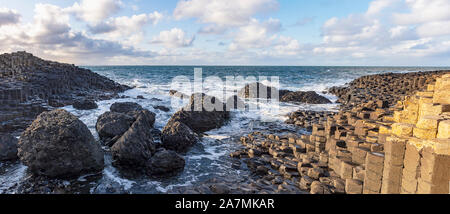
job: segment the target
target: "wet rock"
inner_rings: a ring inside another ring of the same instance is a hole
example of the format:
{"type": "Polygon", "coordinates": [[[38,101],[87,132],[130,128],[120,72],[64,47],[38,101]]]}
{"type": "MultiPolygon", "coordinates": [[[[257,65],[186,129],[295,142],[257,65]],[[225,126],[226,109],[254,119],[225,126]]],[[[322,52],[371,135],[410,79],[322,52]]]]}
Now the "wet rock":
{"type": "Polygon", "coordinates": [[[6,161],[15,160],[18,158],[17,153],[18,152],[17,148],[17,144],[18,140],[14,137],[8,134],[3,134],[5,135],[0,135],[0,161],[6,161]]]}
{"type": "Polygon", "coordinates": [[[78,100],[74,102],[73,106],[75,109],[82,110],[88,110],[97,109],[98,107],[94,100],[86,99],[82,100],[78,100]]]}
{"type": "Polygon", "coordinates": [[[151,102],[152,101],[160,102],[163,101],[163,100],[156,98],[151,98],[151,102]]]}
{"type": "Polygon", "coordinates": [[[274,88],[275,87],[270,87],[258,82],[254,83],[248,84],[238,92],[238,96],[240,97],[247,98],[254,98],[271,99],[272,97],[272,92],[275,93],[279,93],[278,89],[274,88]]]}
{"type": "Polygon", "coordinates": [[[156,109],[160,110],[164,112],[169,112],[170,110],[170,108],[163,106],[154,106],[154,109],[156,109]]]}
{"type": "Polygon", "coordinates": [[[148,169],[151,175],[156,176],[171,176],[178,173],[184,169],[185,164],[185,160],[179,155],[176,152],[168,150],[160,149],[162,150],[157,151],[150,160],[147,164],[148,169]]]}
{"type": "Polygon", "coordinates": [[[117,102],[119,103],[114,103],[110,108],[110,109],[112,112],[123,113],[128,113],[132,112],[139,111],[143,110],[142,106],[136,103],[130,102],[117,102]]]}
{"type": "Polygon", "coordinates": [[[226,184],[222,184],[221,183],[217,184],[214,184],[210,186],[211,191],[216,194],[230,194],[230,190],[228,186],[226,184]]]}
{"type": "Polygon", "coordinates": [[[229,112],[225,110],[225,105],[216,98],[214,97],[203,94],[195,94],[191,96],[190,103],[186,107],[179,111],[174,114],[169,121],[168,124],[172,124],[176,122],[180,122],[185,124],[195,132],[198,133],[202,133],[213,129],[220,128],[226,121],[229,117],[229,112]]]}
{"type": "Polygon", "coordinates": [[[261,175],[266,175],[268,173],[269,169],[267,167],[263,166],[258,166],[256,169],[256,174],[261,175]]]}
{"type": "Polygon", "coordinates": [[[107,112],[98,117],[96,125],[96,129],[98,133],[100,138],[105,144],[109,144],[110,147],[116,142],[110,142],[115,138],[122,136],[131,126],[136,119],[126,114],[114,112],[107,112]]]}
{"type": "Polygon", "coordinates": [[[304,92],[300,91],[296,91],[298,92],[290,92],[286,94],[280,98],[280,101],[285,102],[301,103],[314,104],[328,104],[332,103],[331,101],[313,91],[304,92]]]}
{"type": "Polygon", "coordinates": [[[54,111],[42,113],[22,134],[19,141],[19,145],[18,154],[21,160],[29,169],[33,174],[51,177],[67,177],[78,176],[85,173],[102,171],[104,164],[104,156],[100,145],[94,138],[86,125],[81,122],[77,117],[64,110],[54,110],[54,111]]]}
{"type": "Polygon", "coordinates": [[[154,114],[146,110],[138,112],[136,121],[132,125],[117,141],[111,148],[112,155],[116,165],[129,169],[137,169],[145,167],[146,163],[150,158],[155,150],[155,145],[153,141],[152,130],[154,123],[154,114]]]}
{"type": "Polygon", "coordinates": [[[169,93],[170,96],[177,97],[183,99],[188,99],[189,97],[189,96],[183,93],[179,92],[175,90],[170,90],[169,93]]]}
{"type": "Polygon", "coordinates": [[[161,139],[163,145],[166,149],[173,150],[179,152],[185,152],[198,141],[198,139],[196,135],[189,127],[182,123],[178,122],[173,122],[175,123],[168,123],[164,129],[163,128],[161,139]]]}

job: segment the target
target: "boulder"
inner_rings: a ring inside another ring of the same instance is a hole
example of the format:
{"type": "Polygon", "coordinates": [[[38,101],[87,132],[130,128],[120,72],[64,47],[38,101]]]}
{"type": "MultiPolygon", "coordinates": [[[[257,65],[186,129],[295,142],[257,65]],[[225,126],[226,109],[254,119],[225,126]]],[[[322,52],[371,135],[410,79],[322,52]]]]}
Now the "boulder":
{"type": "Polygon", "coordinates": [[[270,87],[258,82],[254,83],[248,84],[238,92],[238,96],[240,97],[247,98],[256,98],[271,99],[272,92],[277,93],[279,93],[278,89],[274,88],[275,87],[270,87]],[[263,93],[264,91],[265,93],[265,94],[263,93]]]}
{"type": "Polygon", "coordinates": [[[88,110],[97,109],[98,107],[98,106],[94,100],[86,99],[82,100],[76,100],[73,105],[74,108],[80,110],[88,110]]]}
{"type": "Polygon", "coordinates": [[[116,142],[111,148],[112,155],[114,160],[117,165],[127,168],[141,168],[145,166],[147,162],[150,158],[155,150],[155,145],[153,141],[152,130],[154,123],[154,114],[146,110],[142,110],[137,116],[136,121],[132,125],[116,142]]]}
{"type": "Polygon", "coordinates": [[[142,106],[136,103],[130,102],[117,102],[119,103],[115,103],[110,107],[110,111],[120,113],[128,113],[132,112],[139,111],[143,110],[142,106]]]}
{"type": "Polygon", "coordinates": [[[163,106],[154,106],[154,109],[157,109],[164,112],[168,112],[171,110],[167,107],[163,106]]]}
{"type": "Polygon", "coordinates": [[[33,174],[51,177],[72,177],[79,176],[85,173],[98,172],[102,170],[104,165],[104,155],[100,145],[94,138],[86,125],[81,122],[77,117],[64,110],[59,109],[49,112],[45,112],[39,115],[35,121],[23,132],[19,140],[18,147],[19,145],[18,154],[20,159],[29,169],[33,174]]]}
{"type": "Polygon", "coordinates": [[[191,96],[190,103],[185,107],[181,110],[175,113],[171,118],[167,124],[172,124],[176,122],[184,123],[186,125],[196,133],[200,133],[208,131],[213,129],[220,128],[226,121],[229,117],[229,112],[224,110],[226,110],[226,106],[216,98],[214,97],[203,94],[195,94],[191,96]],[[215,109],[214,106],[220,109],[218,110],[215,109]]]}
{"type": "Polygon", "coordinates": [[[280,101],[283,102],[306,103],[309,104],[328,104],[332,103],[330,100],[320,95],[313,91],[304,92],[300,91],[296,91],[298,92],[291,92],[287,93],[283,96],[280,96],[280,101]]]}
{"type": "Polygon", "coordinates": [[[198,139],[196,135],[189,127],[184,124],[177,121],[177,122],[167,124],[165,128],[163,129],[161,139],[163,146],[167,149],[179,152],[185,152],[198,141],[198,139]]]}
{"type": "Polygon", "coordinates": [[[18,140],[16,138],[9,134],[4,134],[6,135],[0,135],[0,161],[4,161],[15,160],[18,158],[17,155],[18,150],[17,149],[17,144],[18,140]]]}
{"type": "Polygon", "coordinates": [[[185,164],[185,160],[179,155],[176,152],[162,149],[157,152],[156,152],[152,158],[148,161],[147,166],[150,174],[154,176],[170,176],[180,172],[181,171],[183,171],[185,164]]]}
{"type": "Polygon", "coordinates": [[[98,133],[100,138],[105,144],[109,144],[110,147],[116,142],[110,142],[114,139],[123,135],[131,126],[135,120],[135,118],[126,114],[114,112],[107,112],[98,117],[96,125],[96,129],[98,133]]]}

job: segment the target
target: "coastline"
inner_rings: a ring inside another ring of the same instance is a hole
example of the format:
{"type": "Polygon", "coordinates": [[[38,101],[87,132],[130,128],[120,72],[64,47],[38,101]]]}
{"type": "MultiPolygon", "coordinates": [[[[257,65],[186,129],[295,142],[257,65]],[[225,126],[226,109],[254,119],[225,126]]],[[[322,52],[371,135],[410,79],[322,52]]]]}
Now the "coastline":
{"type": "Polygon", "coordinates": [[[304,135],[279,135],[275,133],[267,135],[257,132],[241,137],[241,142],[246,148],[230,155],[236,158],[250,161],[252,167],[248,167],[261,178],[254,184],[270,186],[276,191],[267,193],[293,193],[297,186],[302,191],[314,194],[444,194],[449,192],[447,181],[449,169],[442,168],[438,169],[434,165],[446,166],[450,165],[450,147],[448,123],[449,85],[450,71],[438,71],[426,73],[388,74],[367,76],[354,80],[346,87],[333,88],[329,91],[336,94],[343,103],[338,113],[316,112],[311,125],[305,125],[305,119],[311,121],[310,112],[295,112],[287,122],[311,129],[311,133],[304,135]],[[401,93],[388,99],[384,99],[388,93],[369,94],[371,88],[382,88],[388,86],[401,93]],[[436,123],[435,129],[421,129],[427,125],[436,123]],[[421,155],[415,162],[408,156],[421,155]],[[409,176],[409,170],[415,170],[416,176],[409,176]],[[348,98],[349,94],[360,99],[354,100],[348,98]],[[398,82],[411,87],[400,87],[398,82]],[[423,163],[432,160],[431,166],[423,163]],[[427,108],[438,108],[432,112],[427,108]],[[398,75],[403,77],[393,81],[398,75]],[[414,105],[416,109],[408,112],[414,105]],[[354,89],[370,89],[362,91],[354,89]],[[436,121],[443,125],[438,126],[436,121]]]}
{"type": "MultiPolygon", "coordinates": [[[[394,105],[406,95],[411,95],[418,91],[423,90],[439,76],[448,71],[434,71],[417,73],[372,75],[359,78],[349,83],[347,87],[337,87],[331,88],[330,92],[336,95],[341,103],[341,109],[337,112],[298,111],[291,113],[289,120],[285,122],[298,129],[305,129],[310,133],[301,135],[296,131],[284,130],[293,133],[286,135],[279,135],[279,133],[265,134],[258,132],[245,136],[241,140],[243,149],[231,154],[231,168],[248,173],[246,179],[227,177],[212,178],[200,185],[170,188],[167,193],[215,193],[219,194],[256,193],[294,194],[315,193],[359,193],[359,188],[363,194],[364,171],[365,163],[353,163],[364,158],[356,155],[353,161],[354,142],[365,151],[364,155],[383,152],[387,141],[387,136],[381,136],[375,131],[380,131],[381,126],[391,127],[393,122],[389,120],[395,112],[401,110],[404,106],[394,105]],[[374,125],[369,122],[380,121],[374,125]]],[[[82,181],[76,181],[67,187],[63,180],[34,177],[27,178],[24,184],[19,184],[22,193],[72,193],[76,192],[87,193],[91,192],[86,183],[102,179],[98,174],[91,174],[82,181]]],[[[91,100],[106,100],[119,97],[119,92],[125,89],[112,89],[113,93],[100,92],[87,87],[84,93],[74,92],[71,99],[65,99],[66,103],[61,105],[72,105],[78,100],[83,100],[87,97],[91,100]]],[[[116,170],[108,162],[105,166],[109,173],[116,170]]],[[[92,103],[86,102],[84,106],[88,106],[92,103]]],[[[111,87],[118,87],[115,83],[111,87]]],[[[172,115],[173,109],[169,109],[172,115]]],[[[112,157],[106,155],[107,159],[112,157]]],[[[42,110],[47,111],[53,108],[42,110]]]]}

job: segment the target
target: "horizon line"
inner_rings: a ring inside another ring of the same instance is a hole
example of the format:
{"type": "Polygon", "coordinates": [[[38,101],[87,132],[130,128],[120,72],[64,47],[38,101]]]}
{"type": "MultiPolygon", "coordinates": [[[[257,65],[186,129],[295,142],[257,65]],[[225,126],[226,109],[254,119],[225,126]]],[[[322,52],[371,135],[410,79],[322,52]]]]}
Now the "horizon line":
{"type": "Polygon", "coordinates": [[[411,68],[450,68],[450,65],[444,66],[431,66],[417,65],[411,66],[395,65],[391,66],[387,65],[379,65],[381,66],[375,65],[146,65],[142,64],[138,65],[117,65],[111,64],[113,65],[75,65],[78,66],[93,67],[97,67],[104,66],[102,67],[110,66],[114,66],[121,67],[119,66],[127,67],[125,66],[146,67],[159,66],[164,67],[162,66],[169,67],[179,66],[190,67],[215,67],[213,66],[222,67],[372,67],[377,68],[384,67],[411,68]]]}

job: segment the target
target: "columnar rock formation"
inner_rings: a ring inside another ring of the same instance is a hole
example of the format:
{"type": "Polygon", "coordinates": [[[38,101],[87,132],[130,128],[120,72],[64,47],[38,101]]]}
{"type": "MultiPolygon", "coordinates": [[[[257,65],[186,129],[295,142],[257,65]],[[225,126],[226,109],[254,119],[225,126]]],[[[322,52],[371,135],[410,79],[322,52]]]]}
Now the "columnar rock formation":
{"type": "MultiPolygon", "coordinates": [[[[287,135],[266,135],[259,133],[254,133],[240,139],[247,148],[243,151],[233,153],[232,157],[250,158],[252,163],[263,165],[268,162],[275,171],[270,170],[264,173],[262,180],[271,180],[273,184],[279,183],[276,178],[280,176],[284,177],[285,181],[294,181],[300,189],[316,194],[335,193],[360,194],[431,193],[449,193],[450,169],[450,76],[449,72],[431,72],[428,76],[421,74],[409,74],[408,77],[421,79],[431,84],[423,85],[419,84],[412,89],[402,89],[406,96],[395,104],[394,99],[383,99],[375,100],[376,94],[369,98],[365,102],[349,104],[344,103],[343,110],[335,114],[318,114],[312,115],[296,113],[304,118],[314,119],[311,129],[312,133],[308,135],[291,134],[287,135]],[[412,92],[416,88],[421,88],[424,90],[412,92]]],[[[292,188],[284,183],[279,185],[279,190],[292,188]]],[[[297,120],[295,124],[303,126],[303,121],[297,120]]],[[[416,82],[406,78],[402,82],[416,82]]],[[[365,77],[362,79],[372,79],[375,77],[365,77]]],[[[291,117],[290,124],[296,118],[291,117]]],[[[381,97],[389,97],[383,93],[381,97]]]]}
{"type": "Polygon", "coordinates": [[[332,87],[329,91],[339,97],[338,102],[342,104],[342,109],[346,110],[350,110],[354,107],[359,107],[363,104],[371,101],[375,102],[379,100],[385,101],[388,106],[395,104],[397,101],[402,99],[405,95],[410,95],[416,91],[424,89],[427,85],[431,83],[440,75],[441,71],[431,71],[427,72],[397,73],[390,73],[366,76],[356,79],[348,84],[347,86],[341,87],[332,87]]]}
{"type": "Polygon", "coordinates": [[[50,110],[54,107],[61,107],[67,105],[71,105],[77,100],[88,98],[95,100],[107,99],[117,95],[117,93],[129,89],[127,86],[120,85],[109,79],[92,72],[89,70],[77,67],[73,65],[47,61],[43,60],[25,52],[18,52],[10,54],[4,54],[0,55],[0,103],[2,107],[0,110],[0,132],[4,132],[9,133],[24,130],[38,115],[44,111],[50,110]]]}

